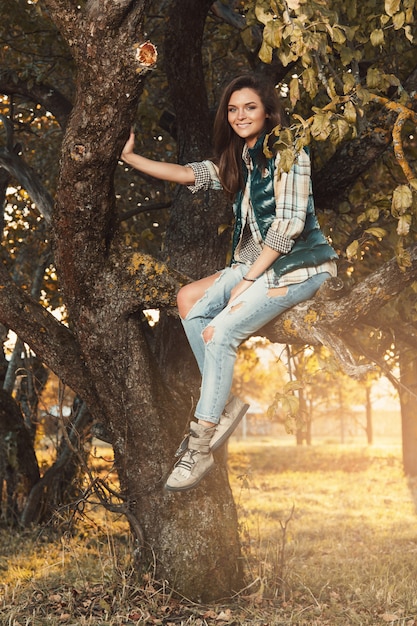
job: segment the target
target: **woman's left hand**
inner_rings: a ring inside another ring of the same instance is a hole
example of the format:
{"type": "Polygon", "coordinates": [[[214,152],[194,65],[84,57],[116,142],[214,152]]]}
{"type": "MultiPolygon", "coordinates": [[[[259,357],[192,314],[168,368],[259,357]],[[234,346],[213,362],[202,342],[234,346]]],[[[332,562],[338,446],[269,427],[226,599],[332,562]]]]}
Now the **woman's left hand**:
{"type": "Polygon", "coordinates": [[[230,303],[237,297],[247,290],[251,285],[252,283],[248,281],[242,280],[231,290],[231,294],[229,299],[229,303],[230,303]]]}

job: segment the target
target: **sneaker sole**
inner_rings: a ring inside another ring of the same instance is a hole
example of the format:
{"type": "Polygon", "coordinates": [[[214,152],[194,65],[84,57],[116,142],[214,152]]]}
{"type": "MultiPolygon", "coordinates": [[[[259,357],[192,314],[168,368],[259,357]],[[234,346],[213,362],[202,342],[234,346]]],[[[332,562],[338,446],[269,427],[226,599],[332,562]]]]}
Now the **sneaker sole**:
{"type": "Polygon", "coordinates": [[[213,446],[210,446],[210,451],[213,452],[220,448],[233,433],[239,424],[249,408],[250,404],[244,404],[232,424],[230,428],[224,432],[222,436],[215,442],[213,446]]]}
{"type": "Polygon", "coordinates": [[[170,486],[166,484],[164,485],[164,489],[168,491],[176,492],[190,490],[198,486],[202,479],[214,468],[215,464],[214,462],[211,466],[206,469],[206,470],[194,483],[186,485],[182,487],[176,487],[170,486]]]}

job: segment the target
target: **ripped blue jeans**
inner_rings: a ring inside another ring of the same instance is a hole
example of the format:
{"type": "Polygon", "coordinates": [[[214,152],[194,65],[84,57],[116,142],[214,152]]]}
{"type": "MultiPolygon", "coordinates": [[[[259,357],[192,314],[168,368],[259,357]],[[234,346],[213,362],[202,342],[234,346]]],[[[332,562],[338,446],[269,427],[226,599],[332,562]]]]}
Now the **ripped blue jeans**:
{"type": "Polygon", "coordinates": [[[299,284],[289,285],[283,294],[272,295],[263,275],[228,305],[231,291],[247,272],[250,268],[242,263],[223,270],[201,299],[196,302],[182,322],[189,342],[198,364],[202,377],[200,396],[195,413],[196,418],[211,422],[218,423],[231,390],[234,366],[239,345],[267,323],[293,306],[312,297],[320,286],[330,275],[326,273],[320,273],[299,284]],[[205,342],[202,333],[209,325],[214,331],[211,339],[205,342]]]}

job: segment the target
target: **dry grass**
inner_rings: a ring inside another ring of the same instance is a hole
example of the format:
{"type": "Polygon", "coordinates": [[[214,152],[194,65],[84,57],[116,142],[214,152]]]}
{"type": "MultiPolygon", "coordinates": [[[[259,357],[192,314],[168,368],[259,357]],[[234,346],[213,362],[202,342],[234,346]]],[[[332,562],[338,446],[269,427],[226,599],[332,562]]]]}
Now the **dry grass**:
{"type": "Polygon", "coordinates": [[[131,547],[125,522],[103,515],[79,527],[76,534],[58,539],[47,532],[0,532],[0,626],[112,626],[152,624],[202,626],[227,624],[231,626],[345,626],[368,625],[417,626],[417,482],[403,478],[399,447],[315,446],[306,449],[280,445],[270,440],[231,443],[229,460],[232,484],[238,505],[248,586],[227,605],[204,607],[182,602],[150,580],[140,586],[135,582],[130,566],[131,547]]]}

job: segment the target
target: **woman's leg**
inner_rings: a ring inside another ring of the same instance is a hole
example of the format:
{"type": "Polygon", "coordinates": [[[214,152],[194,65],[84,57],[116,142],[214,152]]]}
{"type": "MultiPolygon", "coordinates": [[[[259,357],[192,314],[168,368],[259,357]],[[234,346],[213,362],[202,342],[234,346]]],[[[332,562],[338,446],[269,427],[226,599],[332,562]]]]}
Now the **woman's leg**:
{"type": "Polygon", "coordinates": [[[260,278],[243,293],[224,308],[208,325],[204,330],[202,335],[205,345],[204,365],[200,398],[194,415],[200,420],[216,424],[219,420],[231,389],[235,360],[238,347],[246,339],[257,332],[264,325],[293,306],[312,297],[322,283],[330,276],[326,272],[315,276],[301,283],[275,289],[268,288],[264,278],[260,278]]]}
{"type": "Polygon", "coordinates": [[[232,268],[226,268],[220,272],[189,284],[181,288],[177,296],[178,308],[186,335],[202,375],[204,367],[205,345],[202,336],[203,331],[216,315],[220,313],[229,301],[231,291],[248,270],[247,266],[237,265],[232,268]]]}
{"type": "MultiPolygon", "coordinates": [[[[330,276],[326,272],[306,280],[300,284],[282,288],[268,289],[264,278],[259,279],[215,317],[203,331],[202,336],[204,347],[202,388],[196,412],[199,422],[191,424],[187,447],[168,478],[165,485],[167,490],[178,491],[190,489],[196,486],[212,468],[214,464],[212,451],[217,429],[222,427],[221,417],[231,386],[237,349],[241,342],[274,318],[296,304],[312,297],[324,280],[330,276]]],[[[191,319],[195,308],[204,300],[203,296],[188,313],[187,318],[191,319]]]]}

